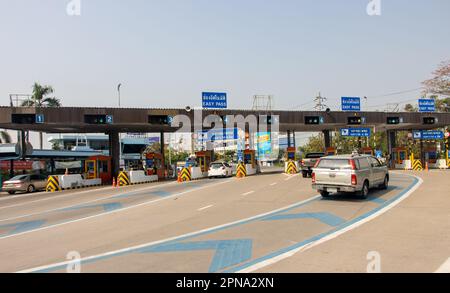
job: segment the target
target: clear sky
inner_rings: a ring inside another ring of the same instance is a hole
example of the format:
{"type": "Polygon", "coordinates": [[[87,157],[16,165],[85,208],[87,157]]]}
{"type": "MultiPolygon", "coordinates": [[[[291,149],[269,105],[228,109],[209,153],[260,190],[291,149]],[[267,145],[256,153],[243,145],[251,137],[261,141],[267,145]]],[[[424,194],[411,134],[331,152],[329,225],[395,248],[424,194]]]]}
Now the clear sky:
{"type": "Polygon", "coordinates": [[[65,106],[117,106],[116,85],[122,83],[122,107],[168,107],[201,106],[201,91],[210,90],[227,91],[231,108],[249,108],[254,94],[274,94],[277,109],[311,109],[312,104],[297,107],[309,102],[320,90],[329,100],[328,105],[336,110],[340,96],[370,96],[369,103],[374,110],[384,103],[418,98],[418,91],[389,97],[378,97],[384,94],[418,88],[440,62],[450,58],[450,0],[381,0],[382,16],[368,16],[365,9],[370,0],[100,0],[81,0],[81,16],[68,16],[65,9],[70,0],[0,0],[0,104],[7,106],[10,93],[29,93],[34,81],[52,85],[65,106]]]}

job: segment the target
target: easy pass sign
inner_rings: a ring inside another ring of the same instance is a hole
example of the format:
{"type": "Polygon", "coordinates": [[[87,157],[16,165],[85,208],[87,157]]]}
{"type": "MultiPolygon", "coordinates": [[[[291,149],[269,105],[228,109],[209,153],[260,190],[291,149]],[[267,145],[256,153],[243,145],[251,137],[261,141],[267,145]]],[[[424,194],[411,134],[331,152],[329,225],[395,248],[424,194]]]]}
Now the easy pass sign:
{"type": "Polygon", "coordinates": [[[227,94],[225,93],[204,92],[203,92],[202,95],[202,107],[205,109],[226,109],[227,107],[227,94]]]}

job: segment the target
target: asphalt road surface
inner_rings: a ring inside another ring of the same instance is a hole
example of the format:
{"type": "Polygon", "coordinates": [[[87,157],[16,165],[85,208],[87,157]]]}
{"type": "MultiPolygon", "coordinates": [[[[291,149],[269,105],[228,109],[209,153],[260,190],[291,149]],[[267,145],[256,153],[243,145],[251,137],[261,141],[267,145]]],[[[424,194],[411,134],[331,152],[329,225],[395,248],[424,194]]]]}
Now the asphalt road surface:
{"type": "Polygon", "coordinates": [[[366,201],[349,196],[340,196],[325,201],[311,187],[310,179],[278,173],[269,173],[240,179],[234,178],[193,181],[188,183],[167,182],[114,189],[110,187],[51,194],[43,193],[27,196],[0,198],[0,272],[64,272],[73,268],[72,256],[81,255],[80,272],[366,272],[369,261],[368,254],[375,251],[381,258],[381,271],[409,272],[447,270],[446,260],[450,257],[450,200],[448,193],[450,173],[436,171],[426,173],[392,172],[390,188],[386,191],[374,190],[366,201]]]}

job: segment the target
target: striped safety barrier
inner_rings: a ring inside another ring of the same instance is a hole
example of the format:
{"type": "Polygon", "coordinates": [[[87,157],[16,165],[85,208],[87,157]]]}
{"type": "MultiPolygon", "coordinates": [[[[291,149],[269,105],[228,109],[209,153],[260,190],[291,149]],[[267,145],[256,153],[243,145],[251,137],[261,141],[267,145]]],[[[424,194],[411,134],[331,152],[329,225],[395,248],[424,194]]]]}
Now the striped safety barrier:
{"type": "Polygon", "coordinates": [[[117,179],[119,187],[120,186],[126,186],[130,185],[130,181],[129,177],[127,173],[122,171],[123,172],[120,172],[117,179]]]}
{"type": "Polygon", "coordinates": [[[246,167],[243,163],[239,163],[241,164],[238,164],[236,171],[236,177],[241,178],[248,176],[247,175],[246,167]]]}
{"type": "Polygon", "coordinates": [[[294,161],[289,161],[287,165],[286,172],[286,174],[297,174],[298,172],[297,166],[296,165],[294,161]]]}
{"type": "Polygon", "coordinates": [[[412,169],[415,171],[423,171],[423,167],[421,161],[419,160],[414,160],[412,163],[412,169]]]}
{"type": "Polygon", "coordinates": [[[59,180],[58,176],[49,176],[47,181],[46,190],[47,192],[51,192],[62,191],[61,186],[60,188],[59,180]]]}
{"type": "Polygon", "coordinates": [[[187,168],[183,168],[180,172],[178,176],[178,181],[181,182],[187,182],[192,180],[191,173],[189,169],[187,168]]]}

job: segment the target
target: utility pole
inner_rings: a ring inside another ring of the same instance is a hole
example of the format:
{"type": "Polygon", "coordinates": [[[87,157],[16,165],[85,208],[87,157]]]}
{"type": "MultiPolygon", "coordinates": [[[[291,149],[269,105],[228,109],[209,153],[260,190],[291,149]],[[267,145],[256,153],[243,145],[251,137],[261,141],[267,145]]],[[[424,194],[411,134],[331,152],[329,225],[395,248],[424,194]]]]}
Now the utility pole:
{"type": "Polygon", "coordinates": [[[327,109],[327,105],[324,103],[328,100],[327,99],[326,97],[322,97],[320,92],[319,91],[319,95],[314,99],[315,105],[314,109],[317,111],[325,111],[323,110],[327,109]]]}

